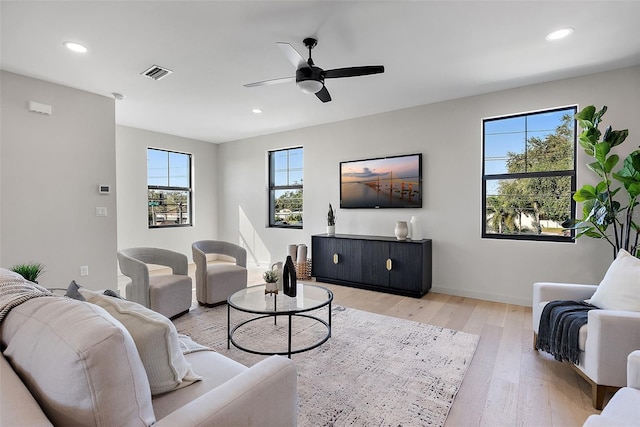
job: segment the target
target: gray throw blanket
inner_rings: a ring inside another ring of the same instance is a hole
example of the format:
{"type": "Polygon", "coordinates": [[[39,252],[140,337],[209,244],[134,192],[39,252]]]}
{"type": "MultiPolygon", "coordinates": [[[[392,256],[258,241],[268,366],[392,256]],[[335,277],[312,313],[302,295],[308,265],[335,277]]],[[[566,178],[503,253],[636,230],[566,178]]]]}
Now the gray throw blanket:
{"type": "Polygon", "coordinates": [[[588,322],[588,311],[599,308],[582,301],[561,300],[550,302],[545,306],[541,315],[536,345],[538,349],[552,354],[556,360],[561,361],[567,360],[572,363],[577,364],[579,360],[579,329],[588,322]]]}
{"type": "Polygon", "coordinates": [[[0,282],[0,323],[11,309],[32,298],[47,296],[55,296],[45,288],[37,284],[28,281],[17,279],[9,279],[3,278],[2,282],[0,282]]]}

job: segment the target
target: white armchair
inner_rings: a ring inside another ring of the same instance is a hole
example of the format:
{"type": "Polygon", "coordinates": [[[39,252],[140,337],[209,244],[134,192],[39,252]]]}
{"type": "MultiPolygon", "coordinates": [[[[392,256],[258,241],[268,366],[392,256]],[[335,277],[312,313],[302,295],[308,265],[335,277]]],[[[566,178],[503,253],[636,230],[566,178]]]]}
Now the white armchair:
{"type": "Polygon", "coordinates": [[[193,260],[196,265],[196,299],[201,304],[209,306],[217,305],[226,303],[229,296],[235,292],[247,287],[248,274],[247,267],[247,253],[245,249],[238,245],[229,242],[210,240],[203,240],[192,243],[193,260]],[[207,255],[222,255],[236,259],[234,263],[208,264],[207,255]]]}
{"type": "Polygon", "coordinates": [[[124,249],[118,252],[117,256],[120,268],[123,274],[131,278],[131,282],[125,286],[125,295],[126,299],[143,305],[169,318],[175,318],[189,311],[192,301],[192,281],[188,274],[188,259],[184,254],[160,248],[141,247],[124,249]],[[172,274],[150,275],[147,264],[166,266],[172,269],[172,274]]]}
{"type": "Polygon", "coordinates": [[[583,427],[603,427],[640,425],[640,349],[629,354],[627,361],[627,387],[620,389],[613,397],[601,413],[592,415],[587,419],[583,427]]]}
{"type": "MultiPolygon", "coordinates": [[[[602,409],[606,390],[616,390],[627,385],[627,377],[626,364],[627,356],[633,351],[640,348],[640,312],[609,310],[598,309],[589,311],[587,324],[580,329],[580,348],[579,363],[573,366],[576,371],[591,384],[593,405],[597,409],[602,409]]],[[[536,339],[541,315],[545,304],[554,300],[584,300],[592,297],[598,287],[593,285],[540,282],[533,285],[533,295],[532,314],[534,337],[534,348],[536,348],[536,339]]]]}

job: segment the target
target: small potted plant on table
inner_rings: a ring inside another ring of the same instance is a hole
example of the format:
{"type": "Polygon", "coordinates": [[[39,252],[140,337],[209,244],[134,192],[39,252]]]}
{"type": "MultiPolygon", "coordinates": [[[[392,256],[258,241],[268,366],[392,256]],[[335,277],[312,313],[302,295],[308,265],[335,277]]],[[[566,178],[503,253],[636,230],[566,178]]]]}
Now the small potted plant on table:
{"type": "Polygon", "coordinates": [[[278,294],[278,289],[277,284],[278,278],[278,274],[277,270],[267,270],[263,275],[263,279],[265,280],[266,284],[265,290],[265,294],[278,294]]]}

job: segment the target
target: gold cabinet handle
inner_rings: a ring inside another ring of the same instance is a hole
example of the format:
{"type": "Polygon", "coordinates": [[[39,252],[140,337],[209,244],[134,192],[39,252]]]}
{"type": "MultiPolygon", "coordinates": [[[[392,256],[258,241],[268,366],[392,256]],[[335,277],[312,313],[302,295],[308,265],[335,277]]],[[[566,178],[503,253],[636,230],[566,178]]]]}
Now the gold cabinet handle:
{"type": "Polygon", "coordinates": [[[333,262],[334,264],[338,264],[339,260],[339,257],[337,253],[334,253],[333,256],[333,262]]]}
{"type": "Polygon", "coordinates": [[[390,258],[386,260],[386,269],[389,271],[393,270],[392,269],[392,261],[390,258]]]}

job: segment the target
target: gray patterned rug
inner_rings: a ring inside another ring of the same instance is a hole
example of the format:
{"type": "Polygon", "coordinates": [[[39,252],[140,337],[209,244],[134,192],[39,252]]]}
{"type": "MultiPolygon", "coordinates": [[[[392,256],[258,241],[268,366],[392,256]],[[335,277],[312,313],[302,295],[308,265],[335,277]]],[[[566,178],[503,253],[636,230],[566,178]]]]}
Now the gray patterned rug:
{"type": "MultiPolygon", "coordinates": [[[[375,314],[334,305],[332,316],[332,337],[320,347],[291,356],[298,368],[299,426],[443,426],[445,420],[477,346],[479,336],[444,328],[375,314]]],[[[200,306],[174,321],[178,332],[191,336],[195,340],[249,367],[266,356],[254,355],[234,348],[226,349],[227,306],[208,308],[200,306]]],[[[288,321],[281,316],[275,326],[272,318],[261,320],[239,330],[234,336],[240,345],[271,351],[286,350],[288,321]]],[[[296,317],[293,324],[294,335],[292,340],[294,349],[305,347],[326,334],[326,328],[321,324],[296,317]]],[[[232,325],[248,315],[232,310],[232,325]]],[[[318,317],[327,320],[327,308],[314,312],[318,317]]]]}

